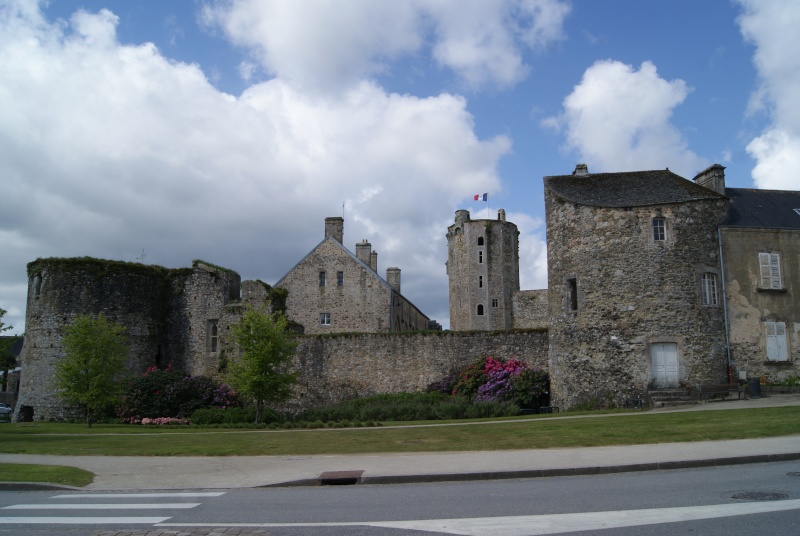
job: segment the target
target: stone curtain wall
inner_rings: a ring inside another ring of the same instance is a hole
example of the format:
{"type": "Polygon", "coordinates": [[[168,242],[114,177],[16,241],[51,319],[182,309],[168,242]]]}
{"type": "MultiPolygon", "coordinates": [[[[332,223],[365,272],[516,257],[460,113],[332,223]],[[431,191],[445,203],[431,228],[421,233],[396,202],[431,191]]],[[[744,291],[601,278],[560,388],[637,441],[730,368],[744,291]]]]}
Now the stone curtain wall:
{"type": "Polygon", "coordinates": [[[287,407],[296,411],[315,406],[335,403],[342,400],[378,394],[425,390],[431,383],[438,381],[455,369],[473,362],[483,356],[523,360],[533,367],[547,369],[547,330],[517,330],[492,332],[424,332],[400,334],[349,334],[302,337],[294,362],[301,373],[294,398],[287,407]]]}
{"type": "Polygon", "coordinates": [[[726,201],[721,199],[628,208],[598,208],[564,201],[546,187],[545,200],[548,235],[548,281],[550,317],[550,364],[553,381],[554,404],[567,407],[585,403],[591,405],[620,405],[630,393],[646,390],[651,382],[650,345],[658,342],[676,343],[678,347],[679,378],[686,386],[727,381],[724,331],[723,306],[707,307],[701,305],[700,275],[708,270],[719,275],[719,254],[715,230],[726,214],[726,201]],[[666,218],[668,239],[663,243],[654,243],[651,234],[651,219],[657,215],[666,218]],[[577,310],[573,311],[572,289],[577,289],[577,310]]]}

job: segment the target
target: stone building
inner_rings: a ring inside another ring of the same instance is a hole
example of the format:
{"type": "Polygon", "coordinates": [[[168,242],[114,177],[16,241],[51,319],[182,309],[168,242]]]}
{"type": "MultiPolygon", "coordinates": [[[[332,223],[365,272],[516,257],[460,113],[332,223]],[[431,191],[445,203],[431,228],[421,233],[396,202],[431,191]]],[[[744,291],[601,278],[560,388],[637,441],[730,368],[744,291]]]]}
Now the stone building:
{"type": "Polygon", "coordinates": [[[551,390],[555,403],[568,407],[578,404],[619,405],[627,396],[647,390],[727,381],[724,309],[720,294],[720,255],[716,237],[719,226],[725,221],[728,203],[724,195],[667,171],[589,174],[585,166],[579,166],[572,175],[544,177],[547,231],[551,390]]]}
{"type": "Polygon", "coordinates": [[[719,230],[719,244],[722,252],[724,272],[723,287],[728,320],[730,358],[739,372],[776,381],[800,375],[800,252],[800,192],[729,188],[724,188],[730,207],[728,217],[719,230]]]}
{"type": "Polygon", "coordinates": [[[325,218],[325,235],[322,241],[274,285],[288,291],[286,314],[289,319],[303,325],[305,334],[338,333],[346,332],[373,333],[397,332],[429,329],[429,319],[401,293],[401,269],[394,267],[387,268],[385,280],[377,274],[377,254],[366,240],[356,244],[355,255],[343,246],[343,217],[325,218]]]}

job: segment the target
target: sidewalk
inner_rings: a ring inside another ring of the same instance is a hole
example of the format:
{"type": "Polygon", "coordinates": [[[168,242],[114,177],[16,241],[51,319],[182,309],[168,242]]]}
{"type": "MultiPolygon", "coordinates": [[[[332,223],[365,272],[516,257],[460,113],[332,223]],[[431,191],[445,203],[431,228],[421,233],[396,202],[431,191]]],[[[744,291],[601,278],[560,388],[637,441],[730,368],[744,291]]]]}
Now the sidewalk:
{"type": "MultiPolygon", "coordinates": [[[[350,478],[366,484],[467,480],[591,474],[676,468],[681,468],[800,459],[800,434],[773,438],[625,446],[507,451],[350,455],[211,457],[125,457],[0,454],[0,463],[30,463],[74,466],[93,472],[96,480],[84,490],[142,490],[217,489],[285,485],[320,485],[320,474],[335,472],[329,477],[350,478]]],[[[688,411],[800,405],[800,395],[774,395],[767,398],[752,400],[711,402],[692,407],[656,411],[688,411]]],[[[615,418],[611,415],[567,418],[615,418]]],[[[0,489],[23,489],[6,483],[0,489]]]]}

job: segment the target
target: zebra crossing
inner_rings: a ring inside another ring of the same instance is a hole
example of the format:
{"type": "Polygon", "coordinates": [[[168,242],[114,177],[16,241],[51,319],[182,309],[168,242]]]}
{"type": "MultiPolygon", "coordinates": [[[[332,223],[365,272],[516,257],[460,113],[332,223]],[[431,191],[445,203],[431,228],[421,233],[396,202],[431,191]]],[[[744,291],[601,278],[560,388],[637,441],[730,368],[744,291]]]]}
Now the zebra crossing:
{"type": "Polygon", "coordinates": [[[188,500],[223,496],[226,492],[161,492],[159,493],[67,493],[50,496],[47,502],[14,504],[0,508],[0,525],[24,524],[28,525],[49,524],[88,525],[106,525],[157,524],[169,520],[171,516],[157,514],[163,510],[183,510],[195,508],[202,502],[188,502],[188,500]],[[91,511],[92,515],[48,515],[58,511],[91,511]],[[120,513],[131,510],[139,511],[141,515],[97,515],[101,513],[120,513]],[[24,515],[2,515],[7,512],[15,514],[19,512],[24,515]],[[162,502],[171,499],[176,502],[162,502]]]}

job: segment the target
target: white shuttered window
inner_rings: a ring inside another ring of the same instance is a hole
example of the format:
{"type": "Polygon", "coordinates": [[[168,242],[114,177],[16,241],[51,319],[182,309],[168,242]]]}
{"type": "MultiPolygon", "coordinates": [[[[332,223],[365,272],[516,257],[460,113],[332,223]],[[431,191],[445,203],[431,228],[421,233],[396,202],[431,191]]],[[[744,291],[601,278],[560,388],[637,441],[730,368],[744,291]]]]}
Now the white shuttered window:
{"type": "Polygon", "coordinates": [[[760,287],[770,289],[783,289],[780,265],[780,253],[759,253],[760,283],[760,287]]]}
{"type": "Polygon", "coordinates": [[[767,357],[769,361],[787,361],[788,357],[785,322],[765,322],[767,357]]]}

